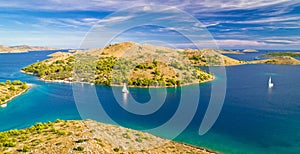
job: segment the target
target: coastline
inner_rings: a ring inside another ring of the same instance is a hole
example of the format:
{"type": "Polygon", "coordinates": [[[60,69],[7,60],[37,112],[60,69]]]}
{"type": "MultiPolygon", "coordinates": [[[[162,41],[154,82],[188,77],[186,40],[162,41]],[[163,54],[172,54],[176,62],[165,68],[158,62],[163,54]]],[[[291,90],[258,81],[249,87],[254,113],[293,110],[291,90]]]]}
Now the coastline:
{"type": "MultiPolygon", "coordinates": [[[[213,81],[216,77],[212,75],[212,78],[199,82],[184,84],[183,84],[179,86],[175,85],[177,86],[137,86],[127,85],[127,87],[134,88],[172,88],[183,87],[191,85],[201,84],[213,81]]],[[[81,82],[61,80],[46,80],[38,77],[39,79],[40,80],[44,82],[62,83],[69,84],[74,84],[79,83],[83,84],[96,85],[105,85],[103,84],[96,84],[89,82],[81,82]]],[[[123,87],[123,85],[111,84],[113,85],[106,85],[104,86],[115,87],[123,87]]],[[[29,73],[22,70],[20,72],[31,75],[34,75],[34,73],[29,73]]]]}
{"type": "Polygon", "coordinates": [[[0,106],[3,107],[4,106],[5,108],[7,104],[15,98],[25,93],[31,88],[35,85],[33,84],[28,84],[27,83],[28,87],[29,88],[25,89],[16,95],[13,96],[9,99],[1,103],[0,106]]]}

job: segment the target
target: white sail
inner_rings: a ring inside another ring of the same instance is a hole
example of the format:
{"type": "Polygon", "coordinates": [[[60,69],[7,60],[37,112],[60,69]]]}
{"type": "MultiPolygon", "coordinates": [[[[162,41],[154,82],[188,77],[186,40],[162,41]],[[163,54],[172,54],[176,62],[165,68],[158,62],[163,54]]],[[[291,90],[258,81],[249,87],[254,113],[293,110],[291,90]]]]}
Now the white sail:
{"type": "Polygon", "coordinates": [[[270,76],[268,84],[269,88],[271,88],[275,85],[272,83],[272,80],[270,76]]]}
{"type": "Polygon", "coordinates": [[[129,93],[128,89],[127,91],[126,83],[123,84],[122,92],[125,93],[129,93]]]}

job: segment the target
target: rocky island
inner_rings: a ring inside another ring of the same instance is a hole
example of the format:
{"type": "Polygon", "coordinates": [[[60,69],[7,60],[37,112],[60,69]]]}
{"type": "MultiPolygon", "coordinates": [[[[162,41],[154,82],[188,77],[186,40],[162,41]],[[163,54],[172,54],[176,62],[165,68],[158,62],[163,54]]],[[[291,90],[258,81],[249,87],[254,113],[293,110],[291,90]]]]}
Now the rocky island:
{"type": "Polygon", "coordinates": [[[20,153],[24,152],[31,153],[95,153],[102,153],[106,154],[115,153],[190,153],[197,153],[202,154],[217,153],[212,151],[197,147],[175,142],[157,137],[148,133],[113,125],[100,123],[90,120],[69,120],[71,121],[56,120],[55,122],[37,123],[35,125],[25,129],[17,130],[11,130],[4,132],[0,132],[0,151],[4,153],[20,153]]]}
{"type": "Polygon", "coordinates": [[[7,82],[0,82],[0,106],[2,107],[6,107],[6,103],[8,102],[14,98],[27,91],[30,87],[31,86],[24,82],[22,82],[19,80],[15,80],[12,82],[9,80],[5,81],[7,82]]]}

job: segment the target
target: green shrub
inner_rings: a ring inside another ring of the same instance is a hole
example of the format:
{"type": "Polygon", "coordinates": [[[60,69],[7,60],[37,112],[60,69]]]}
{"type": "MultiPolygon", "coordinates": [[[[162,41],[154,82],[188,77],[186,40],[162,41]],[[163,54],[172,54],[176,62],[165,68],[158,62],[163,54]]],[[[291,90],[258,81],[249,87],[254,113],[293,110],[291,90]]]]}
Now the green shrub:
{"type": "Polygon", "coordinates": [[[85,148],[81,146],[77,146],[79,147],[73,148],[73,150],[78,151],[83,151],[84,149],[85,148]]]}
{"type": "Polygon", "coordinates": [[[117,148],[112,149],[116,152],[120,152],[118,151],[121,149],[117,148]]]}
{"type": "Polygon", "coordinates": [[[23,146],[22,152],[29,152],[29,147],[25,145],[26,146],[23,146]]]}
{"type": "Polygon", "coordinates": [[[80,139],[74,142],[78,143],[82,143],[88,141],[90,139],[80,139]]]}
{"type": "Polygon", "coordinates": [[[3,144],[4,147],[15,147],[17,145],[12,141],[5,141],[3,144]]]}

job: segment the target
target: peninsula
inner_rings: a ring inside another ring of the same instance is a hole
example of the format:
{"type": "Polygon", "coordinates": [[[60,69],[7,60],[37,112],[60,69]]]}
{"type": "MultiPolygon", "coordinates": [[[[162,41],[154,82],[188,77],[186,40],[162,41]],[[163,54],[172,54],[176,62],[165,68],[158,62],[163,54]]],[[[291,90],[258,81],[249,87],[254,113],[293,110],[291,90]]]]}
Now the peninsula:
{"type": "Polygon", "coordinates": [[[7,103],[14,98],[18,96],[27,91],[30,87],[31,86],[24,82],[22,82],[19,80],[15,80],[11,82],[12,81],[8,80],[5,82],[0,82],[0,106],[2,107],[6,107],[6,103],[7,103]]]}
{"type": "Polygon", "coordinates": [[[39,153],[105,153],[109,154],[110,153],[191,153],[204,154],[217,153],[202,148],[175,142],[157,137],[151,134],[113,125],[100,123],[90,120],[73,120],[69,121],[57,120],[55,122],[37,123],[35,125],[25,129],[19,130],[12,130],[4,132],[0,132],[0,151],[4,153],[16,153],[20,152],[39,153]]]}

